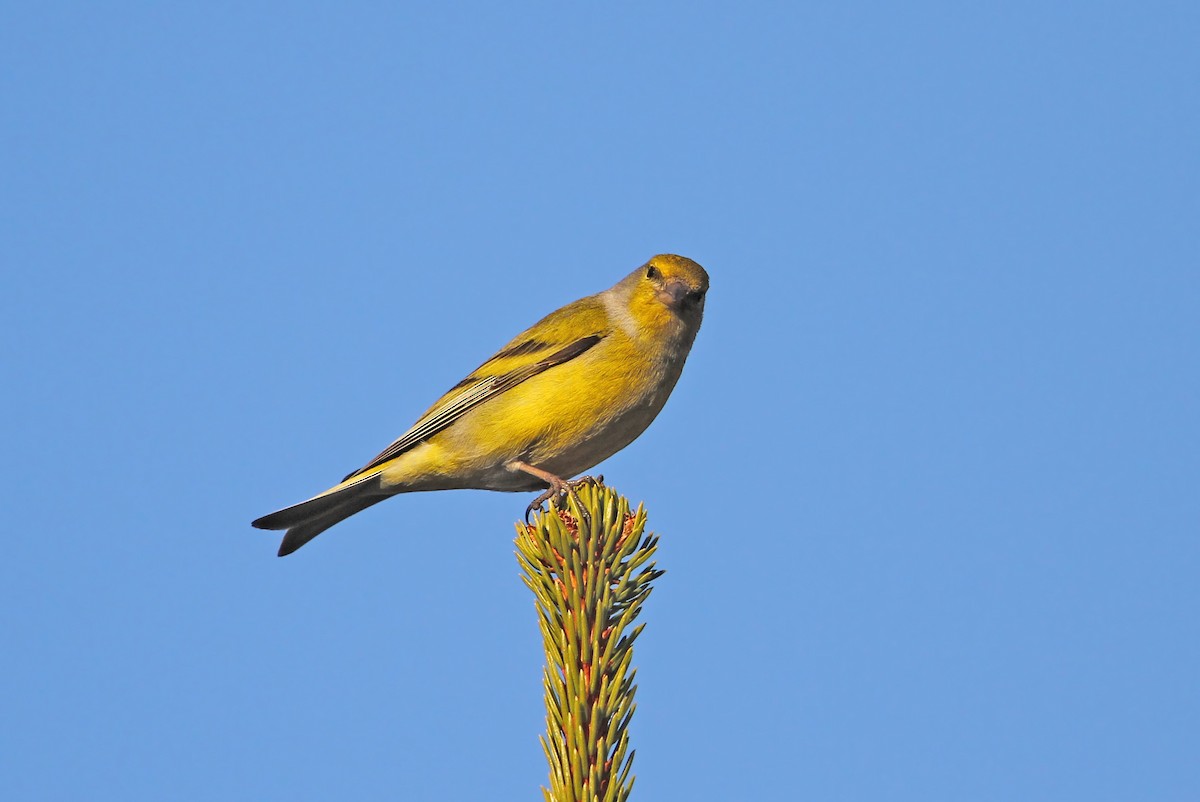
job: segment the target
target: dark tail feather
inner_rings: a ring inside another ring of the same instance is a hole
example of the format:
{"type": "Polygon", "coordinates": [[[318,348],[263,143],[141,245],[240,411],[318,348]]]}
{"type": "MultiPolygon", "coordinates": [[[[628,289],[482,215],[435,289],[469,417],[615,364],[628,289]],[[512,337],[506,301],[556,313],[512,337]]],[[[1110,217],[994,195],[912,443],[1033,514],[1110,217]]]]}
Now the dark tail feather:
{"type": "Polygon", "coordinates": [[[343,506],[338,507],[319,517],[291,528],[285,533],[277,555],[281,557],[292,553],[333,525],[387,498],[387,496],[373,495],[352,500],[343,506]]]}
{"type": "Polygon", "coordinates": [[[279,549],[279,556],[290,554],[327,529],[342,520],[387,498],[390,494],[382,493],[380,476],[376,475],[364,478],[354,483],[262,517],[251,523],[256,528],[273,530],[288,529],[279,549]]]}

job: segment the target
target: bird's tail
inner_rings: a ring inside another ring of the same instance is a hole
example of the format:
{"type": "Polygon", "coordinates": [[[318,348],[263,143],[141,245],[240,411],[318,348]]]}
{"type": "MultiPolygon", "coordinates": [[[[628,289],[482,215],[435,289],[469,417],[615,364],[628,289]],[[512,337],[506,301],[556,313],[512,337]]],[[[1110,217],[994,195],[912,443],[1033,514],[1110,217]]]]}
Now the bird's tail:
{"type": "Polygon", "coordinates": [[[358,478],[354,481],[333,488],[313,498],[262,517],[252,522],[253,527],[270,530],[287,530],[278,552],[278,556],[285,556],[295,551],[330,527],[350,516],[387,498],[392,494],[383,490],[380,476],[375,474],[358,478]]]}

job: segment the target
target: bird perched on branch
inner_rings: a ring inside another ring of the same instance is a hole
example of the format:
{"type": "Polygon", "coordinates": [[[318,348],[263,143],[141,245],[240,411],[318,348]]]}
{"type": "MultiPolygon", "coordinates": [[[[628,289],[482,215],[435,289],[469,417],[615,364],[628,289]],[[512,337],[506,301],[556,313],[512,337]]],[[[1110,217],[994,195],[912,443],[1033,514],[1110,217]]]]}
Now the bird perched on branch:
{"type": "Polygon", "coordinates": [[[545,490],[528,509],[571,490],[571,479],[619,451],[641,434],[659,413],[675,385],[701,323],[709,277],[699,264],[680,255],[657,255],[609,289],[562,307],[527,329],[439,399],[408,431],[365,465],[328,490],[308,500],[257,519],[251,524],[260,529],[287,530],[278,553],[286,556],[338,522],[393,495],[408,492],[451,489],[481,489],[512,492],[545,490]]]}

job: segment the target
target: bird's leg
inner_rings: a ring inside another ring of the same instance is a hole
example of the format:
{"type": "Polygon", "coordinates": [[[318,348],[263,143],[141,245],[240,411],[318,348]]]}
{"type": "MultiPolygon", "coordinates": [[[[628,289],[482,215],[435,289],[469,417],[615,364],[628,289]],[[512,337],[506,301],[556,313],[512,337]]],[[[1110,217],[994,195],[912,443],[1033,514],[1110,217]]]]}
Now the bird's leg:
{"type": "Polygon", "coordinates": [[[529,524],[529,515],[535,510],[539,509],[544,502],[566,495],[572,497],[586,518],[588,513],[575,494],[574,487],[583,484],[603,484],[603,479],[602,475],[597,479],[587,476],[571,481],[565,480],[548,472],[521,461],[514,460],[505,466],[511,471],[521,471],[537,477],[548,484],[549,488],[533,500],[527,508],[525,515],[526,524],[529,524]]]}
{"type": "Polygon", "coordinates": [[[526,509],[525,520],[528,525],[530,515],[534,510],[539,509],[544,502],[564,492],[568,483],[553,474],[518,460],[514,460],[505,466],[511,471],[519,471],[527,473],[540,479],[549,485],[548,489],[533,500],[526,509]]]}

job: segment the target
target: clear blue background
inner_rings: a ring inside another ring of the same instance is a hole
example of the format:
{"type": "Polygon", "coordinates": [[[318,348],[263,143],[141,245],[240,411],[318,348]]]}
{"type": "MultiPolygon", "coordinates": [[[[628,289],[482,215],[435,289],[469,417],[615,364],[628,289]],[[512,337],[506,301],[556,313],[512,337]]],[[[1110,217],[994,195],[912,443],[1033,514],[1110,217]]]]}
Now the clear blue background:
{"type": "Polygon", "coordinates": [[[0,15],[3,484],[0,798],[16,800],[537,800],[544,775],[539,643],[531,597],[518,580],[511,539],[528,496],[463,492],[403,496],[360,515],[281,561],[277,535],[250,529],[250,519],[319,491],[379,451],[444,390],[542,313],[606,287],[660,250],[693,256],[713,275],[706,321],[676,394],[647,434],[600,468],[617,489],[648,504],[667,573],[647,607],[634,735],[638,800],[1200,800],[1200,54],[1196,3],[844,3],[392,6],[381,4],[8,4],[0,15]]]}

